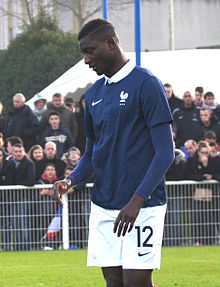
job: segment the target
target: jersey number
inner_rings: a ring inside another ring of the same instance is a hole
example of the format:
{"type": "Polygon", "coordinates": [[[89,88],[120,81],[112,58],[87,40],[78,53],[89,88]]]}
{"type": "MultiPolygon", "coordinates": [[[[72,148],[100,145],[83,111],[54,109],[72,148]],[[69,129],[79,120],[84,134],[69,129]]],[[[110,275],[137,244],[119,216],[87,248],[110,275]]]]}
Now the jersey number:
{"type": "Polygon", "coordinates": [[[148,242],[152,236],[153,235],[153,231],[152,227],[148,226],[143,227],[142,231],[141,230],[140,226],[135,226],[135,228],[137,231],[137,246],[140,247],[141,247],[141,241],[142,243],[141,236],[141,232],[145,232],[146,232],[148,229],[149,233],[147,237],[144,241],[142,245],[144,247],[153,247],[153,244],[149,244],[148,242]]]}

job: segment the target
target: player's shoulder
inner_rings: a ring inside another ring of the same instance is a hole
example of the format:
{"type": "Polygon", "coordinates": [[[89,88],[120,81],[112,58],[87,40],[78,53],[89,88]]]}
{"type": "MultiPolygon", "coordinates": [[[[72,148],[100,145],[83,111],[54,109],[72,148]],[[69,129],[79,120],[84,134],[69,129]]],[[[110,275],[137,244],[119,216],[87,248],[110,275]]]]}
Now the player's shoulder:
{"type": "Polygon", "coordinates": [[[137,82],[138,81],[142,82],[144,85],[158,87],[158,86],[162,87],[163,85],[162,83],[149,69],[137,66],[133,69],[133,78],[135,78],[137,82]]]}
{"type": "Polygon", "coordinates": [[[102,87],[105,81],[105,79],[103,76],[102,78],[98,80],[86,91],[85,96],[86,99],[90,98],[94,93],[97,93],[100,88],[101,87],[102,87]]]}

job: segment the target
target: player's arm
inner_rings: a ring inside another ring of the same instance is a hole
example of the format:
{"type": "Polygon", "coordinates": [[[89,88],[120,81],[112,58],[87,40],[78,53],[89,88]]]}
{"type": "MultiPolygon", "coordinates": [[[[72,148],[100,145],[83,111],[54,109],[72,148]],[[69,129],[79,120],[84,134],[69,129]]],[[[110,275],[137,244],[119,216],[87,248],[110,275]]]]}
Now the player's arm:
{"type": "Polygon", "coordinates": [[[173,140],[170,125],[171,124],[165,123],[153,127],[150,131],[151,133],[151,137],[154,148],[155,153],[149,168],[144,178],[131,199],[126,206],[122,209],[117,218],[114,225],[114,231],[119,237],[122,233],[123,237],[127,231],[130,232],[139,213],[139,212],[145,201],[152,193],[164,176],[168,168],[172,162],[174,158],[173,145],[173,140]]]}
{"type": "Polygon", "coordinates": [[[86,143],[86,149],[84,154],[80,160],[76,167],[67,177],[60,181],[56,181],[54,184],[53,189],[53,197],[58,203],[62,205],[62,201],[61,196],[66,192],[72,187],[86,180],[87,179],[94,173],[92,163],[92,159],[93,141],[91,138],[87,138],[86,143]]]}

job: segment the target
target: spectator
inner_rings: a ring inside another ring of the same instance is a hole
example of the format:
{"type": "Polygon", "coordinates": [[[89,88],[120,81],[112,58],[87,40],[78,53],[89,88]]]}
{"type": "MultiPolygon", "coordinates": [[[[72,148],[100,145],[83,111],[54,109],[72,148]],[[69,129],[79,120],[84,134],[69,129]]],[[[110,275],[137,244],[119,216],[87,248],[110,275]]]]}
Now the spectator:
{"type": "Polygon", "coordinates": [[[64,102],[67,109],[68,109],[72,112],[75,112],[76,108],[76,105],[73,99],[74,98],[65,98],[64,102]]]}
{"type": "Polygon", "coordinates": [[[3,105],[0,101],[0,131],[3,135],[3,137],[5,136],[7,124],[6,125],[6,120],[2,117],[3,105]]]}
{"type": "Polygon", "coordinates": [[[6,159],[9,160],[11,160],[13,157],[13,147],[15,144],[19,144],[23,145],[22,139],[20,137],[16,136],[11,136],[13,137],[10,137],[6,139],[7,145],[7,149],[8,155],[6,159]]]}
{"type": "Polygon", "coordinates": [[[23,94],[19,93],[18,93],[14,95],[13,100],[13,106],[14,106],[13,110],[10,114],[7,126],[7,137],[15,136],[19,136],[22,140],[25,148],[27,150],[31,149],[29,148],[36,143],[36,137],[39,131],[39,123],[36,117],[33,113],[29,106],[28,107],[25,103],[25,98],[23,94]]]}
{"type": "Polygon", "coordinates": [[[209,108],[212,112],[213,117],[215,118],[217,122],[220,122],[220,106],[216,103],[215,102],[215,97],[214,93],[210,92],[208,92],[204,94],[204,102],[203,107],[205,108],[209,108]]]}
{"type": "Polygon", "coordinates": [[[176,140],[176,144],[179,148],[183,146],[186,140],[191,139],[197,141],[201,138],[201,133],[198,127],[199,127],[199,120],[200,122],[199,114],[199,110],[195,108],[195,103],[194,105],[192,94],[188,91],[186,91],[183,96],[183,103],[181,107],[176,109],[173,113],[174,121],[173,127],[174,135],[176,140]]]}
{"type": "Polygon", "coordinates": [[[164,87],[167,95],[170,108],[172,112],[177,108],[180,108],[182,106],[183,102],[183,100],[177,97],[176,97],[174,93],[171,85],[167,83],[163,85],[165,86],[164,87]]]}
{"type": "MultiPolygon", "coordinates": [[[[48,240],[47,238],[43,238],[47,231],[47,229],[52,219],[52,216],[54,212],[53,206],[51,203],[51,199],[52,193],[51,189],[46,188],[42,188],[42,190],[40,191],[38,199],[40,203],[41,209],[41,217],[44,220],[40,220],[40,218],[36,218],[35,221],[36,226],[35,235],[37,239],[37,242],[41,242],[41,246],[37,246],[39,249],[39,247],[45,250],[50,250],[54,249],[55,245],[48,240]]],[[[57,178],[56,173],[56,169],[54,165],[55,164],[49,163],[45,166],[43,173],[37,183],[40,184],[50,184],[54,182],[57,178]]]]}
{"type": "Polygon", "coordinates": [[[39,180],[44,171],[47,164],[49,163],[53,163],[56,169],[57,178],[58,177],[63,177],[66,164],[62,160],[57,158],[56,155],[57,150],[56,145],[54,142],[48,141],[50,142],[45,143],[45,146],[44,151],[45,155],[43,159],[39,161],[36,162],[36,180],[39,180]]]}
{"type": "MultiPolygon", "coordinates": [[[[180,246],[184,234],[183,229],[183,219],[184,205],[184,201],[181,197],[182,195],[176,191],[174,187],[168,194],[168,198],[169,198],[167,207],[169,211],[166,215],[165,219],[164,240],[164,245],[169,246],[180,246]],[[175,226],[171,235],[170,233],[170,226],[175,226]],[[170,237],[170,240],[167,239],[170,237]]],[[[166,180],[171,181],[184,180],[184,168],[186,160],[185,155],[180,149],[175,149],[175,157],[173,162],[169,168],[166,174],[166,180]]]]}
{"type": "Polygon", "coordinates": [[[218,145],[215,143],[210,143],[210,155],[213,159],[214,158],[218,157],[220,160],[220,153],[218,149],[218,145]]]}
{"type": "MultiPolygon", "coordinates": [[[[50,184],[54,183],[57,179],[56,173],[56,169],[53,163],[48,163],[45,168],[43,173],[38,181],[39,184],[50,184]]],[[[51,190],[47,189],[42,189],[40,193],[42,195],[46,195],[51,196],[52,194],[51,190]]]]}
{"type": "Polygon", "coordinates": [[[198,107],[198,109],[202,108],[204,101],[203,99],[204,95],[204,91],[203,87],[196,87],[195,90],[195,98],[194,103],[197,109],[198,107]]]}
{"type": "Polygon", "coordinates": [[[18,185],[33,186],[35,182],[35,170],[34,163],[29,159],[26,157],[24,147],[20,144],[15,144],[13,147],[13,159],[10,161],[8,169],[10,171],[6,176],[6,178],[7,184],[12,185],[18,185]]]}
{"type": "Polygon", "coordinates": [[[46,105],[47,101],[46,99],[39,94],[36,94],[33,99],[34,101],[34,107],[33,112],[37,118],[39,122],[41,121],[43,113],[44,113],[47,107],[46,105]]]}
{"type": "MultiPolygon", "coordinates": [[[[9,162],[6,159],[6,154],[3,147],[0,147],[0,185],[4,185],[5,183],[5,178],[9,162]]],[[[1,195],[1,191],[0,193],[1,195]]]]}
{"type": "Polygon", "coordinates": [[[4,152],[6,158],[7,155],[8,157],[8,155],[5,150],[4,143],[4,137],[2,133],[0,131],[0,146],[4,152]]]}
{"type": "Polygon", "coordinates": [[[47,109],[43,114],[43,116],[41,122],[41,126],[43,130],[44,131],[48,126],[48,120],[49,114],[53,111],[57,111],[60,115],[60,120],[62,124],[63,124],[65,128],[69,129],[73,139],[75,141],[77,135],[78,129],[76,119],[74,113],[72,112],[64,106],[64,100],[63,96],[59,93],[57,93],[53,95],[52,102],[49,102],[47,105],[47,109]]]}
{"type": "MultiPolygon", "coordinates": [[[[32,242],[31,236],[32,234],[30,230],[30,219],[32,214],[30,200],[30,195],[25,191],[21,191],[17,196],[15,204],[10,206],[10,218],[12,219],[11,226],[13,227],[16,241],[15,248],[17,250],[30,250],[32,242]]],[[[14,158],[9,162],[8,169],[5,182],[9,185],[20,185],[33,186],[35,181],[35,170],[34,163],[25,156],[24,147],[20,144],[15,144],[13,148],[13,152],[14,158]]]]}
{"type": "Polygon", "coordinates": [[[169,181],[174,181],[183,180],[184,178],[184,169],[185,163],[186,161],[184,152],[182,150],[175,148],[174,153],[175,153],[175,157],[174,160],[168,169],[166,175],[166,180],[169,181]]]}
{"type": "MultiPolygon", "coordinates": [[[[192,209],[193,233],[195,244],[197,246],[203,244],[209,244],[214,243],[216,224],[216,220],[215,215],[212,210],[215,205],[215,197],[212,190],[209,188],[196,188],[193,192],[191,205],[193,205],[189,207],[192,209]]],[[[190,158],[188,158],[185,167],[185,178],[189,180],[194,180],[198,181],[207,180],[213,179],[220,180],[220,169],[218,164],[216,160],[210,156],[210,147],[208,143],[204,141],[200,141],[198,144],[198,149],[194,156],[190,158]]]]}
{"type": "Polygon", "coordinates": [[[43,148],[39,145],[36,145],[32,146],[28,153],[29,157],[32,161],[36,163],[38,161],[43,159],[43,148]]]}
{"type": "Polygon", "coordinates": [[[79,149],[76,147],[71,147],[68,151],[68,153],[66,155],[66,163],[67,167],[73,170],[76,166],[78,162],[81,157],[81,153],[79,149]]]}
{"type": "Polygon", "coordinates": [[[60,116],[57,111],[52,111],[49,115],[48,119],[49,125],[49,126],[45,131],[42,136],[41,141],[41,145],[44,146],[46,142],[51,141],[55,142],[57,147],[57,158],[61,158],[64,153],[68,151],[68,149],[74,145],[73,139],[71,135],[69,130],[63,126],[60,122],[60,116]]]}
{"type": "Polygon", "coordinates": [[[76,118],[78,126],[78,132],[75,144],[80,150],[83,155],[85,151],[86,140],[85,133],[84,123],[84,119],[85,101],[85,95],[82,95],[79,103],[80,107],[80,109],[78,113],[76,113],[76,118]]]}
{"type": "Polygon", "coordinates": [[[197,149],[197,144],[194,140],[190,139],[188,140],[184,143],[184,147],[187,154],[188,155],[187,158],[189,157],[193,157],[193,156],[195,153],[197,149]]]}
{"type": "Polygon", "coordinates": [[[216,137],[217,143],[220,144],[220,124],[214,120],[213,119],[211,112],[212,111],[208,108],[202,108],[200,111],[201,127],[202,135],[200,139],[204,139],[204,136],[206,132],[211,130],[212,131],[215,133],[216,137]]]}

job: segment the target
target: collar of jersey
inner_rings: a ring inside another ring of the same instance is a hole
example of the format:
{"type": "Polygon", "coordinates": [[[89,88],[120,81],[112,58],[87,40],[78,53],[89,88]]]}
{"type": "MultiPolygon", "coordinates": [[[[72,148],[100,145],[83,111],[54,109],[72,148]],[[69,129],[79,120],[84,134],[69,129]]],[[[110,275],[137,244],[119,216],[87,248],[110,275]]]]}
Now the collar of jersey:
{"type": "Polygon", "coordinates": [[[105,86],[108,82],[108,84],[115,83],[116,83],[123,79],[129,74],[130,74],[133,69],[134,69],[135,65],[130,59],[117,73],[110,78],[106,77],[108,76],[104,76],[105,78],[105,86]]]}

